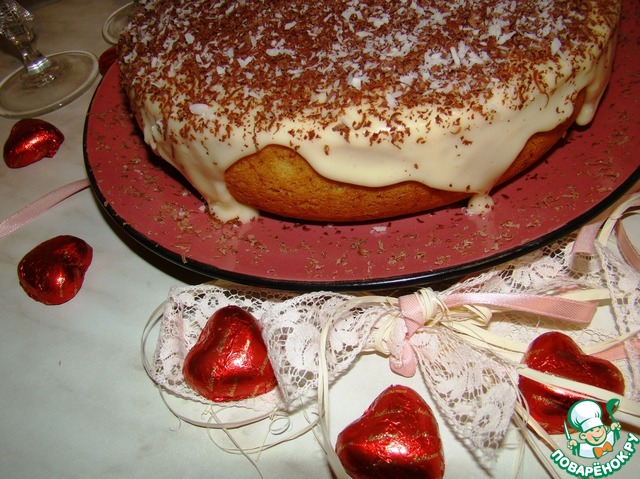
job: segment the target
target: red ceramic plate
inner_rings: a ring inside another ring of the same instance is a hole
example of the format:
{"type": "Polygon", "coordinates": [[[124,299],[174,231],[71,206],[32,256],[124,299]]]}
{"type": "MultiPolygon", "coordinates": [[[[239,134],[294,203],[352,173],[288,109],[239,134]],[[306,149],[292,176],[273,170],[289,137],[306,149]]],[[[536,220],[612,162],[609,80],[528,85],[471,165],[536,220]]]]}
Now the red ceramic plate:
{"type": "Polygon", "coordinates": [[[573,129],[563,143],[532,169],[494,192],[495,210],[485,217],[467,216],[459,205],[429,213],[374,223],[342,224],[311,224],[264,216],[245,225],[219,224],[204,213],[202,200],[177,173],[150,152],[131,118],[120,88],[117,67],[111,68],[100,83],[90,106],[85,128],[85,162],[94,192],[110,216],[130,235],[157,254],[184,267],[209,276],[247,284],[300,291],[324,289],[337,290],[366,290],[413,285],[448,280],[483,269],[534,250],[574,230],[610,205],[640,178],[639,157],[640,85],[634,50],[639,38],[640,6],[635,2],[627,2],[612,79],[594,122],[587,128],[573,129]]]}

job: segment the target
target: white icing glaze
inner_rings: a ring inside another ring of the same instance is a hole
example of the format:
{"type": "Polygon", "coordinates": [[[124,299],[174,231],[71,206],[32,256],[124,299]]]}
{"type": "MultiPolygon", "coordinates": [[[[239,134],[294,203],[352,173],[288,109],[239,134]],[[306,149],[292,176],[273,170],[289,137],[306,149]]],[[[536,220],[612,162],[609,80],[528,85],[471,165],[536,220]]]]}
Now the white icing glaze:
{"type": "Polygon", "coordinates": [[[490,212],[494,207],[494,203],[492,197],[488,194],[473,194],[469,199],[465,210],[467,214],[477,216],[481,216],[486,214],[490,212]]]}

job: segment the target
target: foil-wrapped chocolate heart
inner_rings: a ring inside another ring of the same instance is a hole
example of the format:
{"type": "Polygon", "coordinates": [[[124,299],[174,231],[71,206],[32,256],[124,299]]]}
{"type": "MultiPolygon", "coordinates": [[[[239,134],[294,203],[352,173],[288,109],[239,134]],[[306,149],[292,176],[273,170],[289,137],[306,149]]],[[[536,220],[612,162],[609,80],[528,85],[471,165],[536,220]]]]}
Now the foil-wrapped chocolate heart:
{"type": "Polygon", "coordinates": [[[4,147],[3,156],[5,162],[9,168],[20,168],[36,162],[46,157],[52,158],[57,152],[64,140],[64,136],[59,129],[50,123],[39,119],[22,119],[14,124],[6,141],[4,147]]]}
{"type": "Polygon", "coordinates": [[[339,434],[336,445],[336,452],[347,473],[354,479],[412,479],[416,477],[434,479],[443,477],[445,465],[442,444],[437,423],[429,406],[416,391],[404,386],[394,384],[380,394],[359,419],[350,424],[339,434]]]}
{"type": "Polygon", "coordinates": [[[24,256],[18,266],[18,273],[19,283],[27,294],[36,301],[49,305],[57,305],[67,302],[77,294],[83,283],[86,271],[91,263],[93,255],[93,249],[84,240],[70,235],[61,235],[48,240],[38,245],[24,256]]]}
{"type": "Polygon", "coordinates": [[[262,338],[259,324],[251,314],[240,307],[231,305],[217,310],[208,321],[201,332],[199,338],[186,355],[183,367],[183,373],[186,383],[203,397],[215,402],[228,402],[254,397],[270,391],[277,386],[277,381],[267,354],[267,348],[262,338]]]}
{"type": "MultiPolygon", "coordinates": [[[[559,332],[551,331],[538,336],[529,346],[521,362],[532,369],[605,389],[623,395],[625,387],[623,375],[617,367],[609,361],[588,355],[568,336],[559,332]]],[[[519,388],[528,404],[531,416],[538,421],[548,434],[563,434],[568,411],[574,403],[583,398],[575,393],[560,388],[548,386],[536,381],[520,376],[519,381],[519,388]]]]}

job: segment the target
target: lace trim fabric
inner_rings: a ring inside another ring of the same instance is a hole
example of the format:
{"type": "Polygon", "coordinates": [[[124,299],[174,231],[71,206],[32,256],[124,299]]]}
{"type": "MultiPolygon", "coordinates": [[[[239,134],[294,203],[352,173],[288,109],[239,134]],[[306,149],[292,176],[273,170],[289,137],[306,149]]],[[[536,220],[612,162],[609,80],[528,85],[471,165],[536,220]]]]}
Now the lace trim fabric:
{"type": "MultiPolygon", "coordinates": [[[[196,342],[203,328],[215,311],[225,306],[234,305],[241,307],[257,318],[263,318],[271,304],[287,299],[287,295],[272,291],[253,289],[229,289],[208,285],[200,285],[186,288],[177,287],[172,289],[165,304],[159,337],[154,356],[153,369],[150,373],[154,381],[164,389],[182,398],[209,404],[215,404],[203,398],[185,383],[182,370],[186,354],[196,342]]],[[[262,412],[266,412],[283,403],[281,391],[277,389],[270,393],[243,401],[224,403],[228,406],[242,406],[262,412]]]]}
{"type": "MultiPolygon", "coordinates": [[[[443,298],[457,293],[479,293],[532,294],[551,297],[569,291],[607,290],[614,324],[578,325],[538,314],[497,309],[481,328],[508,343],[520,345],[519,353],[503,355],[499,345],[471,341],[450,323],[447,313],[433,324],[420,327],[410,339],[411,348],[415,351],[417,367],[443,417],[452,431],[473,453],[482,464],[491,464],[512,418],[518,399],[517,383],[519,355],[535,337],[549,330],[563,331],[586,349],[640,330],[640,275],[613,250],[596,243],[593,255],[573,252],[577,233],[516,260],[460,282],[435,296],[443,298]]],[[[363,351],[375,350],[389,356],[391,367],[400,362],[407,342],[407,328],[394,298],[367,297],[329,292],[317,292],[299,295],[222,283],[172,288],[165,306],[153,362],[148,371],[152,379],[165,390],[185,399],[207,403],[183,382],[182,366],[186,353],[195,342],[204,324],[217,309],[232,303],[245,308],[262,324],[262,332],[279,385],[275,392],[248,400],[225,404],[262,411],[277,409],[289,411],[314,405],[318,396],[319,376],[326,377],[329,382],[348,372],[348,368],[363,351]],[[326,328],[326,343],[321,339],[326,328]]],[[[640,400],[640,350],[637,339],[623,341],[627,356],[614,360],[627,380],[626,396],[634,401],[640,400]]],[[[476,309],[467,308],[462,316],[473,319],[476,309]]]]}

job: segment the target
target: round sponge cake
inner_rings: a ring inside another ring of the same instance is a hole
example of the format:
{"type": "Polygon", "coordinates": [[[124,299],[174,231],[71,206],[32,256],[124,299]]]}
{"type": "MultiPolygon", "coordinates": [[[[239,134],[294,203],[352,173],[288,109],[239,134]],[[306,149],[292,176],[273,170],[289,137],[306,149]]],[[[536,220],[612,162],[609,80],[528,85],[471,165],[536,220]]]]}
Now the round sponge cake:
{"type": "Polygon", "coordinates": [[[490,189],[533,164],[563,136],[572,123],[589,124],[609,79],[620,12],[619,0],[522,0],[381,0],[255,1],[144,0],[120,42],[121,81],[147,143],[156,153],[176,167],[202,195],[211,213],[221,220],[248,220],[260,210],[297,219],[339,222],[380,219],[423,211],[471,197],[473,207],[490,207],[490,189]]]}

